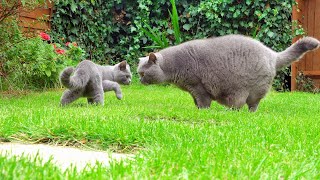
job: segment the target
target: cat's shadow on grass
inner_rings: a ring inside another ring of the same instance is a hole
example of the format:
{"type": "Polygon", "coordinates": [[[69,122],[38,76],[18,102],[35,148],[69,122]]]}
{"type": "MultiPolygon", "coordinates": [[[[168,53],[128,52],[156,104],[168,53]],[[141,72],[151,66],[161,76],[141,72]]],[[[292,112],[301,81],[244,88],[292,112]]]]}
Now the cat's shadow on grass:
{"type": "Polygon", "coordinates": [[[64,108],[74,108],[89,107],[103,107],[103,105],[97,104],[90,104],[83,102],[77,102],[79,103],[74,103],[63,106],[60,104],[59,107],[64,108]]]}

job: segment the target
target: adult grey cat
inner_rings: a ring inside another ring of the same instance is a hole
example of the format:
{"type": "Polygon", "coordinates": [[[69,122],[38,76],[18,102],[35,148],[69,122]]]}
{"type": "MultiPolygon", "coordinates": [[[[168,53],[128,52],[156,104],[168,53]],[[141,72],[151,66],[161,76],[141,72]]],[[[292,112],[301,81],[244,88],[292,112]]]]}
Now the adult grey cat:
{"type": "Polygon", "coordinates": [[[115,91],[117,99],[122,99],[122,93],[120,87],[118,83],[127,85],[130,84],[132,75],[130,69],[129,65],[124,61],[113,66],[102,66],[94,63],[88,60],[84,60],[78,64],[76,68],[70,67],[65,68],[60,76],[60,80],[63,85],[68,89],[64,91],[60,101],[61,105],[66,105],[76,100],[81,97],[87,97],[88,103],[104,104],[104,92],[109,91],[115,91]]]}
{"type": "Polygon", "coordinates": [[[289,65],[292,62],[302,57],[307,51],[316,49],[320,46],[320,42],[314,38],[310,37],[305,37],[301,39],[282,52],[276,52],[262,44],[262,43],[249,37],[238,35],[228,35],[220,37],[190,41],[164,49],[156,53],[150,53],[148,57],[140,58],[138,69],[141,83],[146,84],[156,84],[164,82],[172,83],[191,94],[197,107],[200,108],[209,108],[213,99],[225,106],[238,109],[247,104],[251,112],[256,111],[260,101],[266,94],[271,87],[272,81],[276,74],[276,70],[289,65]]]}

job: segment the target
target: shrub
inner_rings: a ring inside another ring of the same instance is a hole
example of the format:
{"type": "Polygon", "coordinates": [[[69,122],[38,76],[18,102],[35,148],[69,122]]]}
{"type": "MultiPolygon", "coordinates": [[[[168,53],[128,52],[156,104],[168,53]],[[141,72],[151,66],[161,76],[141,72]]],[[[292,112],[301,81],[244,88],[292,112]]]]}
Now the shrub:
{"type": "Polygon", "coordinates": [[[46,34],[41,34],[41,37],[30,38],[16,44],[4,53],[4,59],[8,59],[3,65],[3,70],[7,75],[5,79],[7,87],[1,87],[4,89],[37,89],[50,88],[59,86],[59,79],[58,77],[61,70],[67,66],[74,65],[83,59],[84,51],[75,44],[77,43],[69,43],[67,47],[65,47],[59,44],[50,44],[50,37],[46,34]]]}
{"type": "Polygon", "coordinates": [[[12,48],[6,52],[6,59],[10,59],[4,65],[4,69],[9,76],[8,77],[11,89],[30,89],[46,87],[53,87],[53,85],[57,83],[58,80],[57,75],[59,70],[63,65],[57,62],[58,55],[54,51],[54,49],[52,45],[43,42],[41,38],[38,37],[29,39],[17,44],[12,48]]]}

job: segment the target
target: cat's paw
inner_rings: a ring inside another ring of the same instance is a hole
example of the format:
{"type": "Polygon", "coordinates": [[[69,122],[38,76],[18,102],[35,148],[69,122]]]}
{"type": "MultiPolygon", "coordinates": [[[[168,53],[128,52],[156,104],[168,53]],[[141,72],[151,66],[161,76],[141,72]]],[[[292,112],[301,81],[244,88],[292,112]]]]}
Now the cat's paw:
{"type": "Polygon", "coordinates": [[[121,93],[117,93],[116,95],[117,99],[121,100],[123,97],[121,93]]]}

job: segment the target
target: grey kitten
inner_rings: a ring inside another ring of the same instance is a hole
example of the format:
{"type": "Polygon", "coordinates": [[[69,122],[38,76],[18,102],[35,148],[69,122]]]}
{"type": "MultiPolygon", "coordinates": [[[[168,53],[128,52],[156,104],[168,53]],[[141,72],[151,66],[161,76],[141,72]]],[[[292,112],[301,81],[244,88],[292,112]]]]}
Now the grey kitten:
{"type": "Polygon", "coordinates": [[[194,40],[161,50],[157,53],[151,53],[148,57],[140,58],[138,69],[141,83],[146,84],[156,84],[164,82],[172,83],[191,94],[197,107],[200,108],[209,108],[213,99],[224,106],[238,109],[247,104],[251,112],[256,111],[260,101],[270,89],[273,79],[276,75],[276,71],[288,65],[292,62],[299,59],[308,51],[313,50],[319,47],[320,43],[317,39],[310,37],[305,37],[301,39],[282,52],[276,52],[262,44],[262,43],[249,37],[238,35],[225,35],[227,36],[198,40],[194,40]]]}
{"type": "Polygon", "coordinates": [[[68,104],[76,100],[81,97],[87,97],[88,103],[104,104],[104,92],[114,90],[118,99],[122,99],[122,93],[120,87],[118,83],[127,85],[130,84],[132,76],[129,65],[124,61],[113,66],[102,66],[94,63],[88,60],[84,60],[78,64],[76,68],[70,67],[65,68],[60,76],[60,80],[63,85],[68,89],[64,91],[60,102],[63,106],[68,104]]]}

